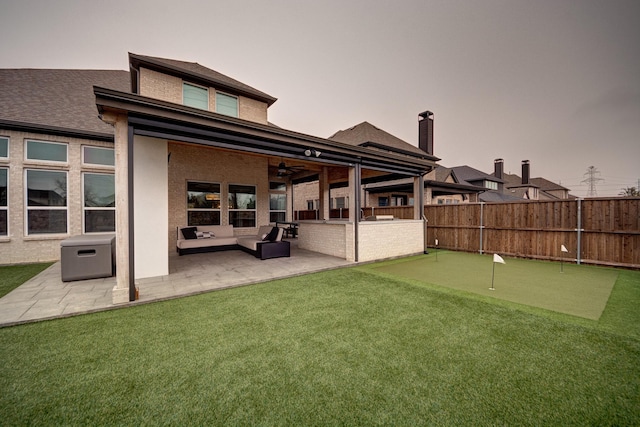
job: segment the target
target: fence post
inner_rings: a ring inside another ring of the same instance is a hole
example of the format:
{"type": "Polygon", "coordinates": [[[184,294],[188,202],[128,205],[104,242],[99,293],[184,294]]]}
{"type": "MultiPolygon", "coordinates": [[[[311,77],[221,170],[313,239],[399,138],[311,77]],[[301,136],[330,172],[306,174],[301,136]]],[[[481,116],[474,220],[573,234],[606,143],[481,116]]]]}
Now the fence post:
{"type": "Polygon", "coordinates": [[[581,200],[579,197],[577,200],[577,237],[576,258],[577,264],[580,265],[581,263],[581,239],[582,223],[581,204],[581,200]]]}
{"type": "Polygon", "coordinates": [[[480,204],[480,233],[479,252],[481,254],[483,254],[483,227],[484,229],[483,220],[483,208],[484,204],[482,201],[480,204]]]}

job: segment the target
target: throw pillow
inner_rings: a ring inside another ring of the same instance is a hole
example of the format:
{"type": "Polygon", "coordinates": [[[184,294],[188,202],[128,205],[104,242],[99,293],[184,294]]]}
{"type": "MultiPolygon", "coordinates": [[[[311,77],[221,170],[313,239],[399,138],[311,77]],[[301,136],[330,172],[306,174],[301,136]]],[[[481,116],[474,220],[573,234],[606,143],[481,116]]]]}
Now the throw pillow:
{"type": "Polygon", "coordinates": [[[273,227],[271,231],[269,233],[265,238],[264,240],[267,240],[271,242],[277,241],[276,240],[279,232],[279,228],[277,227],[273,227]]]}
{"type": "Polygon", "coordinates": [[[197,229],[197,227],[186,227],[181,229],[184,239],[189,240],[193,239],[197,239],[196,233],[197,229]]]}
{"type": "Polygon", "coordinates": [[[210,238],[215,237],[213,232],[207,231],[196,231],[196,235],[198,239],[206,239],[210,238]]]}

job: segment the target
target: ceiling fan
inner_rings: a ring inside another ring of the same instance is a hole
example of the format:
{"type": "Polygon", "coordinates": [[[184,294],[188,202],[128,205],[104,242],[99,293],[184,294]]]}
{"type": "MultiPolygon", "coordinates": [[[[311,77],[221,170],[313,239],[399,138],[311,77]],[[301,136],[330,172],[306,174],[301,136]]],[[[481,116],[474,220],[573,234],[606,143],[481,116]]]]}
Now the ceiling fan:
{"type": "Polygon", "coordinates": [[[299,165],[287,166],[284,161],[282,161],[278,164],[277,169],[277,176],[281,177],[284,176],[289,176],[294,174],[300,171],[305,170],[305,166],[299,165]]]}

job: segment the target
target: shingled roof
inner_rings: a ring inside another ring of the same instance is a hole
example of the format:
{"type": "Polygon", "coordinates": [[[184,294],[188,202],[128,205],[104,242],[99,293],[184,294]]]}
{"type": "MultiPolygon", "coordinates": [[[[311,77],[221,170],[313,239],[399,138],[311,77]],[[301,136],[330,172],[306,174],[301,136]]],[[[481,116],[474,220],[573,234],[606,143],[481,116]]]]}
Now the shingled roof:
{"type": "MultiPolygon", "coordinates": [[[[264,101],[270,106],[278,99],[274,97],[216,71],[201,65],[195,62],[189,62],[171,59],[155,57],[129,53],[130,62],[135,69],[141,64],[153,68],[157,68],[161,71],[177,75],[181,77],[185,75],[191,76],[198,82],[228,91],[237,92],[246,96],[264,101]]],[[[131,82],[135,85],[137,82],[131,82]]]]}
{"type": "Polygon", "coordinates": [[[66,130],[76,133],[98,134],[106,136],[113,135],[113,128],[99,119],[93,92],[93,85],[105,87],[116,90],[130,92],[130,80],[128,71],[108,70],[23,69],[0,69],[0,126],[38,127],[61,131],[66,130]]]}
{"type": "Polygon", "coordinates": [[[434,160],[440,160],[435,157],[429,155],[425,152],[417,147],[402,140],[388,133],[365,121],[357,125],[345,130],[341,130],[332,135],[328,139],[356,146],[368,147],[382,151],[387,151],[427,158],[434,160]]]}

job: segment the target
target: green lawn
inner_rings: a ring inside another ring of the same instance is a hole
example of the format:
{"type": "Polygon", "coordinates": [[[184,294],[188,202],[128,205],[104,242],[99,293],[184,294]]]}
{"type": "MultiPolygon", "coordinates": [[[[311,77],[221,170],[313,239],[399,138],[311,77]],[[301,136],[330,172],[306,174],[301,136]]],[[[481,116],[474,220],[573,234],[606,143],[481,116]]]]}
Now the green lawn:
{"type": "Polygon", "coordinates": [[[640,334],[636,334],[638,319],[632,314],[640,300],[640,272],[620,271],[603,315],[596,321],[521,305],[377,271],[375,265],[343,269],[168,301],[82,316],[0,329],[0,425],[40,424],[125,425],[158,424],[183,425],[585,425],[640,425],[640,334]]]}
{"type": "Polygon", "coordinates": [[[36,275],[51,265],[53,263],[40,263],[36,264],[13,265],[9,266],[0,266],[0,297],[4,296],[23,283],[36,275]]]}

